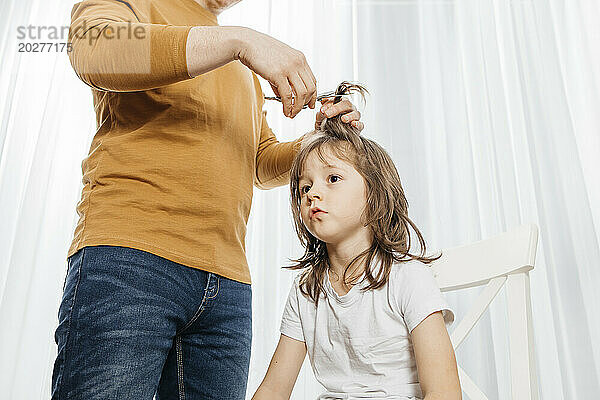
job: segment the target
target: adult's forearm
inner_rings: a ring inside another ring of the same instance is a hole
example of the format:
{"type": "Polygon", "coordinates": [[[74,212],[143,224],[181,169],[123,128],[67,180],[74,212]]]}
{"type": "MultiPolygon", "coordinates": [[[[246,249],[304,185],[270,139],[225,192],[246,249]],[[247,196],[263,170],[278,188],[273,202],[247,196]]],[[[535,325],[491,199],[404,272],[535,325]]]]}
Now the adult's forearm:
{"type": "Polygon", "coordinates": [[[291,142],[277,142],[275,138],[272,138],[267,145],[259,146],[259,150],[257,154],[256,174],[255,185],[261,189],[270,189],[279,186],[285,185],[289,183],[289,173],[294,158],[300,148],[301,138],[291,142]]]}
{"type": "Polygon", "coordinates": [[[245,39],[249,34],[250,30],[242,27],[228,26],[223,27],[219,26],[198,26],[192,28],[188,34],[186,48],[186,59],[188,74],[192,77],[211,71],[236,59],[245,39]]]}

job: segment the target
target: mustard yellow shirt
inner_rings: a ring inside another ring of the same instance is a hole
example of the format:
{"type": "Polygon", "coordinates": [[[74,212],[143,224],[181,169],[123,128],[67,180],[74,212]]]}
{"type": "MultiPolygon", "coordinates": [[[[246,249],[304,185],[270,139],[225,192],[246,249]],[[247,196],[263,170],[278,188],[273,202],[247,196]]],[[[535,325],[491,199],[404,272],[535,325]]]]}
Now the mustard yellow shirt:
{"type": "Polygon", "coordinates": [[[291,162],[299,147],[299,141],[279,143],[267,123],[262,108],[264,101],[257,75],[237,61],[191,79],[186,64],[186,38],[193,25],[217,25],[217,18],[193,0],[84,0],[73,7],[70,34],[73,49],[69,55],[72,66],[79,77],[92,88],[97,127],[87,158],[82,163],[83,189],[77,208],[79,219],[68,256],[85,246],[110,245],[130,247],[146,251],[187,266],[215,273],[241,282],[250,283],[250,276],[245,254],[246,225],[252,201],[253,185],[265,189],[288,183],[291,162]]]}

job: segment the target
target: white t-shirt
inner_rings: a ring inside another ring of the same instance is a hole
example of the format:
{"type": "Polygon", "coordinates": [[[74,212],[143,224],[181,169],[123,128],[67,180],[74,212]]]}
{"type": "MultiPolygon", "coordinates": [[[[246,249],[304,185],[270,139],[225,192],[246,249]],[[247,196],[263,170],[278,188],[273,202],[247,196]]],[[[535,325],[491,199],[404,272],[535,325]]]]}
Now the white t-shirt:
{"type": "Polygon", "coordinates": [[[388,283],[379,289],[366,291],[359,290],[369,284],[365,281],[356,285],[344,296],[339,296],[332,287],[326,274],[324,285],[328,296],[321,295],[318,306],[299,291],[299,276],[294,281],[284,311],[281,324],[281,333],[291,338],[305,342],[310,361],[316,378],[327,390],[319,399],[410,399],[422,397],[410,333],[419,323],[433,312],[441,310],[447,327],[453,322],[454,316],[442,296],[429,267],[418,261],[414,260],[392,266],[388,283]]]}

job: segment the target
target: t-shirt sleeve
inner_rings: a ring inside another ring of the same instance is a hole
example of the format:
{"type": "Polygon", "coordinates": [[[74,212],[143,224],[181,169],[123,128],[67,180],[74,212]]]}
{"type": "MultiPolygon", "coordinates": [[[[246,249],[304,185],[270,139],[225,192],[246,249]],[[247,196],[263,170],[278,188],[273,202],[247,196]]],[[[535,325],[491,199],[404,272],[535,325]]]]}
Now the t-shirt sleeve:
{"type": "Polygon", "coordinates": [[[290,290],[281,321],[280,332],[284,335],[299,341],[305,341],[300,318],[299,301],[298,294],[299,290],[298,285],[298,279],[296,279],[290,290]]]}
{"type": "Polygon", "coordinates": [[[454,320],[454,313],[445,301],[429,267],[419,263],[412,263],[399,266],[401,269],[398,273],[393,292],[396,299],[396,304],[410,332],[431,314],[441,310],[447,328],[454,320]]]}

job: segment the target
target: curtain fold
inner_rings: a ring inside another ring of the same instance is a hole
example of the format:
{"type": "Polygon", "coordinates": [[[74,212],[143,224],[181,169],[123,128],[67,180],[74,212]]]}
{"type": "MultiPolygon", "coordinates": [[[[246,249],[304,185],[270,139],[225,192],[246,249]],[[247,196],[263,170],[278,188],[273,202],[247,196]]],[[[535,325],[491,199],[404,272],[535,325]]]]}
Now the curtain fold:
{"type": "MultiPolygon", "coordinates": [[[[245,0],[218,18],[222,25],[244,25],[265,32],[304,52],[317,78],[319,91],[332,90],[343,80],[358,80],[370,90],[366,105],[358,104],[366,127],[363,134],[383,144],[396,163],[410,206],[409,213],[423,234],[431,251],[481,240],[530,221],[540,226],[537,265],[530,278],[540,399],[592,399],[600,392],[600,322],[594,311],[600,300],[600,171],[600,24],[600,4],[592,0],[458,0],[324,0],[305,2],[245,0]]],[[[74,75],[65,52],[19,53],[18,43],[37,40],[17,38],[18,26],[68,26],[72,1],[21,0],[0,3],[0,52],[3,73],[0,77],[0,260],[0,397],[11,399],[49,399],[52,365],[56,352],[53,336],[66,268],[66,255],[77,217],[75,209],[81,190],[81,164],[96,128],[89,89],[74,75]]],[[[247,235],[247,252],[253,280],[253,344],[248,393],[251,397],[263,377],[279,336],[279,321],[294,273],[280,269],[303,252],[293,230],[287,186],[269,191],[256,190],[247,235]]],[[[510,398],[506,302],[502,291],[456,354],[460,364],[492,400],[510,398]]],[[[292,120],[283,117],[280,103],[267,101],[268,121],[280,140],[292,140],[314,127],[314,113],[305,110],[292,120]]],[[[322,391],[306,361],[291,398],[314,399],[322,391]]],[[[476,288],[447,296],[459,319],[479,292],[476,288]]]]}
{"type": "Polygon", "coordinates": [[[81,191],[81,163],[93,134],[95,122],[90,93],[77,79],[70,66],[66,53],[57,51],[19,52],[19,43],[51,42],[55,43],[66,42],[67,37],[50,41],[44,33],[40,38],[38,28],[68,26],[72,2],[47,2],[35,0],[20,2],[2,2],[0,52],[3,73],[0,77],[0,220],[0,360],[0,397],[10,399],[48,399],[50,391],[51,366],[56,355],[53,333],[57,323],[57,313],[66,266],[66,255],[76,219],[75,207],[81,191]]]}

